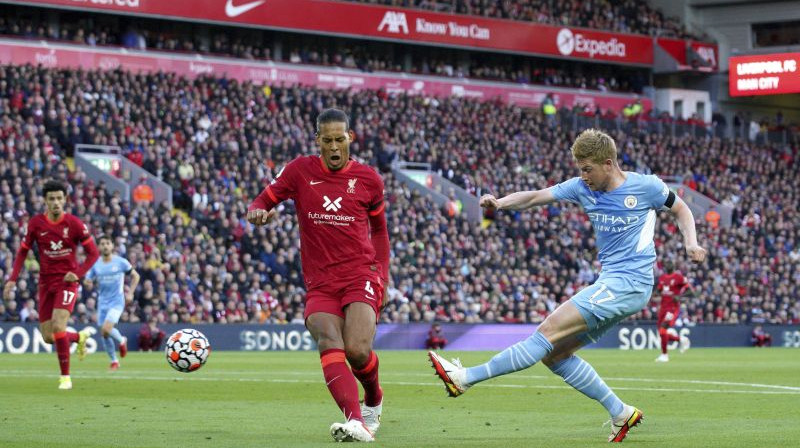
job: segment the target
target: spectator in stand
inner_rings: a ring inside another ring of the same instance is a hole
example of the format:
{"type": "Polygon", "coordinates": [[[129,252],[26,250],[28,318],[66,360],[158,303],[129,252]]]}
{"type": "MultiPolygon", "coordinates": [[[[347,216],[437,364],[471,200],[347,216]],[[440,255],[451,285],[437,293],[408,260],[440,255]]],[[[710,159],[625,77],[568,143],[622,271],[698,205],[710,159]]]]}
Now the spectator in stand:
{"type": "Polygon", "coordinates": [[[148,319],[148,322],[142,325],[138,337],[139,351],[157,351],[161,349],[161,346],[166,336],[165,332],[157,327],[158,317],[153,316],[148,319]]]}
{"type": "Polygon", "coordinates": [[[444,336],[441,327],[440,323],[434,323],[431,327],[428,333],[428,336],[426,340],[426,349],[433,350],[440,349],[444,349],[448,342],[444,336]]]}
{"type": "Polygon", "coordinates": [[[771,335],[763,330],[762,325],[756,325],[751,335],[751,342],[754,347],[770,347],[772,344],[772,339],[771,335]]]}
{"type": "Polygon", "coordinates": [[[709,227],[714,230],[718,229],[721,217],[719,213],[714,205],[711,205],[705,215],[705,220],[709,227]]]}
{"type": "MultiPolygon", "coordinates": [[[[582,1],[577,5],[573,2],[551,2],[546,0],[508,1],[501,2],[495,1],[468,0],[456,2],[433,2],[420,0],[402,2],[404,6],[441,12],[534,22],[562,26],[574,26],[630,33],[638,33],[652,36],[703,39],[701,35],[690,34],[678,18],[667,17],[659,10],[653,8],[647,3],[641,0],[621,2],[595,1],[582,1]]],[[[398,4],[396,0],[346,0],[394,6],[398,4]]]]}
{"type": "Polygon", "coordinates": [[[152,188],[148,184],[148,179],[146,175],[142,175],[137,186],[133,189],[132,193],[132,197],[133,201],[137,204],[150,205],[154,200],[154,193],[152,188]]]}

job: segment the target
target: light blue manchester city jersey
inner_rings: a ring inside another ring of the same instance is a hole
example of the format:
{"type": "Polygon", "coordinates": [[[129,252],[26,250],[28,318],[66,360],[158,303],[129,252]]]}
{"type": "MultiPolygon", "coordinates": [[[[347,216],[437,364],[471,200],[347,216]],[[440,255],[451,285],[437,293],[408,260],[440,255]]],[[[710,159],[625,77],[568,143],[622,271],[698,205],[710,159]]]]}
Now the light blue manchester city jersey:
{"type": "Polygon", "coordinates": [[[87,273],[87,278],[93,280],[97,280],[98,294],[98,308],[114,306],[122,306],[124,303],[124,277],[127,272],[131,270],[132,266],[126,259],[114,254],[108,263],[103,261],[102,256],[87,273]]]}
{"type": "Polygon", "coordinates": [[[656,258],[655,249],[653,240],[656,220],[656,210],[663,208],[669,193],[668,186],[656,176],[627,172],[627,178],[621,186],[610,192],[592,191],[578,176],[549,188],[551,192],[557,200],[564,200],[581,205],[588,216],[595,231],[598,250],[598,258],[602,265],[601,278],[610,274],[623,275],[630,279],[649,284],[654,284],[653,266],[656,258]]]}

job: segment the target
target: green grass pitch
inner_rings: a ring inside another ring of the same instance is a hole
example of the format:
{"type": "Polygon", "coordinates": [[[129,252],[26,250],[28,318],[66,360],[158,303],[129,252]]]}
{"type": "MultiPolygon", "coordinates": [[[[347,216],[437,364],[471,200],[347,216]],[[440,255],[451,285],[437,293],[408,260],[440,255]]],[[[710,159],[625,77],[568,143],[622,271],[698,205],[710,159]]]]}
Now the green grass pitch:
{"type": "MultiPolygon", "coordinates": [[[[196,447],[325,447],[334,443],[328,432],[329,425],[341,418],[323,382],[317,353],[277,353],[213,352],[207,365],[197,372],[183,375],[169,368],[161,353],[130,353],[117,373],[108,373],[105,353],[97,352],[82,362],[72,359],[73,391],[57,390],[57,362],[54,354],[0,355],[0,447],[196,447]]],[[[646,447],[800,447],[800,352],[796,349],[740,349],[693,349],[683,355],[673,353],[668,364],[655,364],[656,351],[585,350],[581,353],[624,401],[640,407],[646,415],[643,424],[631,431],[624,444],[646,447]]],[[[481,384],[457,399],[446,398],[443,386],[434,378],[424,351],[379,352],[385,394],[383,423],[376,440],[381,447],[552,447],[603,446],[609,430],[601,427],[607,416],[603,407],[573,390],[541,365],[481,384]]],[[[475,365],[492,355],[484,352],[444,353],[460,357],[466,365],[475,365]]]]}

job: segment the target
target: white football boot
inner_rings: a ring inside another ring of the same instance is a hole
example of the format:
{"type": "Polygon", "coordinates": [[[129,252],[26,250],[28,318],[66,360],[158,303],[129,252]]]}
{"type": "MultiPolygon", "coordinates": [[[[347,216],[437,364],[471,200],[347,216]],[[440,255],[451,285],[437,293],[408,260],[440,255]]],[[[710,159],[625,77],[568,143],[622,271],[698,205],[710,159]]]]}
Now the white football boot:
{"type": "Polygon", "coordinates": [[[669,362],[669,358],[668,354],[662,353],[655,359],[655,362],[669,362]]]}
{"type": "Polygon", "coordinates": [[[364,422],[367,428],[374,436],[377,432],[380,426],[381,421],[382,407],[382,400],[381,403],[374,407],[368,406],[362,402],[361,405],[361,411],[364,422]]]}
{"type": "Polygon", "coordinates": [[[374,442],[375,440],[373,435],[366,426],[365,424],[357,420],[350,420],[345,423],[333,423],[330,428],[330,432],[333,438],[338,442],[374,442]]]}
{"type": "Polygon", "coordinates": [[[72,385],[71,378],[69,375],[62,375],[59,379],[59,384],[58,388],[61,390],[70,390],[72,389],[72,385]]]}
{"type": "Polygon", "coordinates": [[[611,423],[611,434],[608,440],[610,442],[622,442],[626,437],[630,429],[640,424],[644,417],[642,411],[632,406],[624,405],[623,412],[618,416],[606,423],[611,423]]]}
{"type": "Polygon", "coordinates": [[[679,347],[679,351],[680,353],[684,353],[690,348],[691,344],[691,342],[688,337],[684,336],[680,336],[679,347]]]}
{"type": "Polygon", "coordinates": [[[466,370],[457,359],[451,363],[433,351],[429,351],[428,355],[436,374],[443,382],[446,388],[448,394],[452,397],[457,397],[463,394],[470,386],[466,380],[466,370]]]}

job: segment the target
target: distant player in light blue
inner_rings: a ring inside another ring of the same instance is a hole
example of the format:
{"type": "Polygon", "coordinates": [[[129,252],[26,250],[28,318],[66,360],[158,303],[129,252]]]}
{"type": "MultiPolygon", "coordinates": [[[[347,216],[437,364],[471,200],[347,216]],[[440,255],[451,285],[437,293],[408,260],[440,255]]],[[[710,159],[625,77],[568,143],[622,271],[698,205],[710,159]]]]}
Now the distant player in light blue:
{"type": "Polygon", "coordinates": [[[602,269],[596,282],[580,291],[549,315],[533,335],[501,352],[484,364],[465,369],[457,362],[451,363],[432,351],[429,355],[438,376],[443,380],[450,396],[457,397],[478,382],[531,367],[540,361],[570,385],[587,396],[600,402],[609,412],[612,424],[611,442],[621,442],[631,428],[644,418],[640,410],[622,402],[597,374],[593,367],[574,354],[581,347],[596,340],[620,321],[642,309],[647,303],[654,284],[653,266],[656,259],[654,237],[657,210],[667,208],[676,216],[688,257],[698,263],[704,260],[707,251],[698,244],[693,216],[687,205],[671,191],[658,177],[622,171],[617,162],[616,146],[613,139],[605,133],[592,129],[582,132],[571,147],[572,155],[582,175],[543,190],[516,192],[500,199],[488,194],[479,199],[481,206],[490,209],[520,210],[564,200],[581,205],[589,217],[596,235],[598,254],[602,269]]]}
{"type": "Polygon", "coordinates": [[[101,331],[103,346],[111,360],[110,371],[116,371],[119,367],[119,362],[116,356],[115,340],[119,345],[120,357],[125,357],[127,353],[127,338],[123,337],[115,326],[119,321],[126,303],[132,301],[134,292],[141,277],[126,259],[113,254],[113,244],[109,236],[102,236],[99,240],[99,248],[101,257],[88,272],[86,276],[87,285],[96,280],[98,293],[98,322],[101,326],[101,331]],[[131,280],[128,294],[124,293],[124,282],[126,274],[130,274],[131,280]]]}

